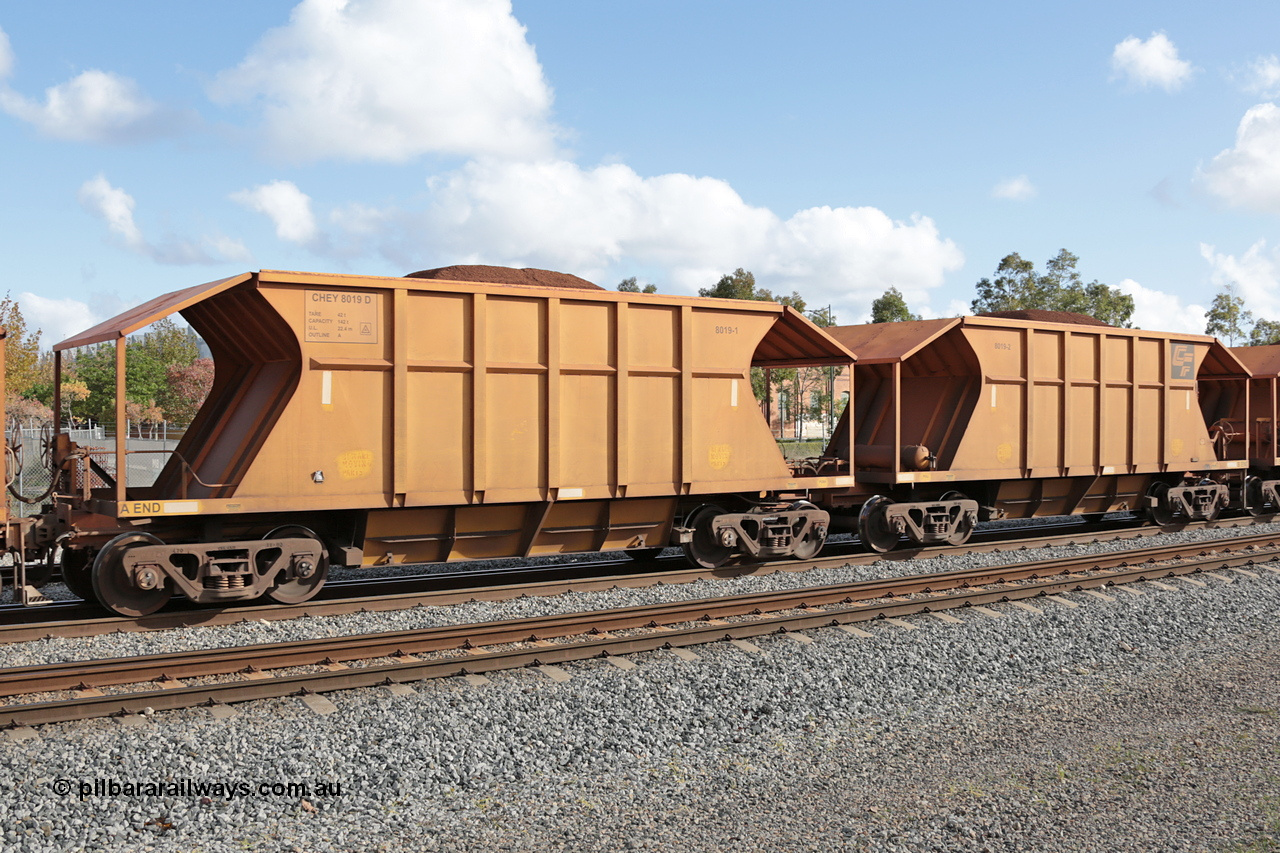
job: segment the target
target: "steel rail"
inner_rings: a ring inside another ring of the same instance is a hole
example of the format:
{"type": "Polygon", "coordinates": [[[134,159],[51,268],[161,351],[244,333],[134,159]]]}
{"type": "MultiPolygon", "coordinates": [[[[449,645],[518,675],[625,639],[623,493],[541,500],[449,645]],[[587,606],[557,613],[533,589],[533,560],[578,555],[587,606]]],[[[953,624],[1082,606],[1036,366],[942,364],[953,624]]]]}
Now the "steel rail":
{"type": "MultiPolygon", "coordinates": [[[[691,567],[677,556],[648,562],[626,559],[505,568],[486,573],[471,570],[396,578],[370,578],[330,583],[316,600],[299,605],[243,604],[211,608],[180,607],[137,618],[100,615],[98,607],[78,601],[36,608],[0,607],[0,645],[57,637],[85,637],[117,632],[145,632],[185,627],[230,625],[246,621],[275,620],[448,605],[473,601],[500,601],[522,596],[550,596],[570,592],[646,587],[661,583],[680,584],[697,580],[851,565],[868,565],[881,560],[900,561],[975,553],[998,553],[1122,539],[1138,540],[1182,527],[1128,527],[1103,530],[1092,528],[1046,537],[1004,539],[953,546],[903,549],[885,554],[868,554],[851,545],[836,547],[831,554],[812,559],[732,565],[712,570],[691,567]],[[610,567],[635,567],[635,571],[599,575],[610,567]],[[644,571],[646,566],[672,564],[671,569],[644,571]]],[[[1245,527],[1270,521],[1266,517],[1230,519],[1203,525],[1214,528],[1245,527]]],[[[1224,543],[1258,539],[1254,536],[1215,541],[1224,543]]]]}
{"type": "MultiPolygon", "coordinates": [[[[729,638],[741,638],[1034,597],[1115,584],[1263,563],[1280,563],[1280,554],[1206,553],[1177,565],[1148,564],[1100,569],[1089,575],[1042,574],[1053,569],[1045,563],[997,567],[819,587],[489,623],[133,658],[0,670],[0,691],[6,696],[158,680],[172,686],[159,690],[0,707],[0,725],[26,725],[215,702],[227,702],[404,681],[688,645],[729,638]],[[198,686],[181,685],[182,678],[326,663],[335,671],[198,686]],[[413,654],[468,650],[483,646],[534,642],[593,634],[601,637],[533,648],[460,655],[437,661],[404,660],[413,654]],[[797,609],[802,610],[834,605],[832,609],[732,623],[717,620],[797,609]],[[342,660],[368,660],[395,657],[402,662],[349,669],[339,666],[342,660]],[[603,636],[612,632],[638,628],[653,629],[646,635],[622,638],[603,636]],[[926,597],[899,600],[886,596],[921,595],[926,597]],[[1018,579],[1033,581],[1019,586],[1005,585],[1018,579]]],[[[1280,568],[1267,564],[1269,571],[1280,574],[1280,568]]]]}

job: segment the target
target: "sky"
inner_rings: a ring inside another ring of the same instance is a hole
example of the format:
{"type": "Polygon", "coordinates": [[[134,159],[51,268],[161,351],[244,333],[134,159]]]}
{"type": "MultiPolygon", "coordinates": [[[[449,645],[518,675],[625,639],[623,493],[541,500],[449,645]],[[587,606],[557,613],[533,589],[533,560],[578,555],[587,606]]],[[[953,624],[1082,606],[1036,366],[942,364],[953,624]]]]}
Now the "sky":
{"type": "Polygon", "coordinates": [[[162,293],[260,268],[387,275],[461,263],[538,267],[573,273],[610,288],[631,275],[666,292],[693,294],[741,266],[774,293],[800,292],[811,308],[831,306],[840,323],[865,322],[873,300],[893,286],[926,318],[968,312],[975,284],[1014,251],[1041,267],[1063,247],[1078,255],[1080,273],[1133,295],[1138,327],[1201,333],[1213,297],[1230,285],[1257,317],[1280,318],[1280,4],[921,2],[600,2],[596,0],[257,0],[194,5],[136,0],[39,4],[0,0],[0,278],[47,346],[162,293]]]}

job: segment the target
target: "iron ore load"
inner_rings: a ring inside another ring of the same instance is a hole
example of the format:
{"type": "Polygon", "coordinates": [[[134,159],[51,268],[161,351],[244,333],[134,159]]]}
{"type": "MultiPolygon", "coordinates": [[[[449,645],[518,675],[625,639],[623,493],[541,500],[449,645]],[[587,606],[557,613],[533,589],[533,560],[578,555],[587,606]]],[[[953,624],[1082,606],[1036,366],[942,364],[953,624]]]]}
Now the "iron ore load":
{"type": "Polygon", "coordinates": [[[59,388],[63,351],[114,342],[117,362],[116,423],[125,423],[127,336],[178,312],[207,343],[216,365],[212,390],[190,427],[156,474],[135,478],[126,441],[105,452],[81,446],[56,429],[47,446],[55,478],[39,515],[4,519],[5,544],[34,556],[58,554],[70,589],[122,615],[150,614],[178,595],[205,605],[264,597],[291,605],[318,593],[330,568],[616,550],[640,556],[677,544],[696,565],[817,556],[831,530],[853,530],[872,550],[967,539],[977,521],[1133,509],[1161,521],[1214,517],[1227,506],[1262,511],[1277,504],[1273,377],[1265,460],[1245,428],[1262,393],[1245,360],[1212,338],[1060,322],[1060,317],[977,317],[820,329],[791,308],[769,303],[606,291],[575,277],[543,271],[453,267],[396,278],[261,271],[174,291],[55,346],[59,388]],[[822,457],[788,463],[752,392],[752,369],[833,366],[851,373],[851,401],[822,457]]]}

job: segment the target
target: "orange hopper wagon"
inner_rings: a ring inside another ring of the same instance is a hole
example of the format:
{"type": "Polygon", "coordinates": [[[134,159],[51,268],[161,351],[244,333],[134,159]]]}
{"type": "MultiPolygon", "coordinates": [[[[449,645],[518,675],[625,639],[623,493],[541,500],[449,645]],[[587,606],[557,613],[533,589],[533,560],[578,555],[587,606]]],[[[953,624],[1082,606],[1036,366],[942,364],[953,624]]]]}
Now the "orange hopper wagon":
{"type": "MultiPolygon", "coordinates": [[[[676,543],[717,560],[727,537],[758,554],[793,553],[821,545],[828,514],[812,504],[779,506],[776,497],[850,485],[828,477],[797,478],[783,459],[752,393],[751,368],[853,364],[854,356],[794,310],[777,304],[605,291],[572,276],[544,275],[531,284],[413,276],[396,279],[263,270],[166,294],[57,345],[56,350],[114,342],[119,366],[126,364],[128,336],[163,317],[179,312],[210,347],[216,368],[212,392],[152,483],[127,483],[129,449],[122,440],[104,459],[58,436],[57,462],[63,483],[41,535],[64,544],[63,572],[74,589],[120,613],[150,613],[176,593],[203,603],[269,596],[284,603],[306,601],[322,586],[328,566],[457,560],[619,549],[654,549],[676,543]],[[689,528],[679,524],[702,506],[732,498],[760,502],[724,516],[714,531],[705,511],[689,528]],[[764,536],[762,519],[793,532],[764,536]]],[[[124,424],[124,369],[117,376],[117,422],[124,424]]]]}

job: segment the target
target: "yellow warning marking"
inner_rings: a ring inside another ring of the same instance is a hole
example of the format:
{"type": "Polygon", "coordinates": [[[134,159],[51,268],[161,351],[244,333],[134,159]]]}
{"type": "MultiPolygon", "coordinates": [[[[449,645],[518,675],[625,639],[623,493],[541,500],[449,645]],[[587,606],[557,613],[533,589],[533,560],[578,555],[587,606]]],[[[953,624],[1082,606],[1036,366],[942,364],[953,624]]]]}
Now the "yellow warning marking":
{"type": "Polygon", "coordinates": [[[201,501],[188,500],[184,501],[130,501],[117,503],[117,517],[147,517],[161,515],[184,515],[199,514],[202,510],[201,501]]]}
{"type": "Polygon", "coordinates": [[[726,467],[730,460],[732,450],[730,445],[726,444],[717,444],[709,446],[708,453],[708,461],[711,468],[715,470],[720,470],[726,467]]]}
{"type": "Polygon", "coordinates": [[[356,479],[368,475],[372,469],[373,459],[373,451],[365,450],[352,450],[338,455],[339,476],[345,480],[356,479]]]}

